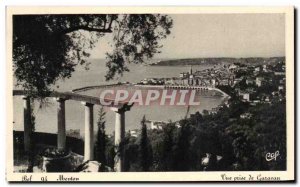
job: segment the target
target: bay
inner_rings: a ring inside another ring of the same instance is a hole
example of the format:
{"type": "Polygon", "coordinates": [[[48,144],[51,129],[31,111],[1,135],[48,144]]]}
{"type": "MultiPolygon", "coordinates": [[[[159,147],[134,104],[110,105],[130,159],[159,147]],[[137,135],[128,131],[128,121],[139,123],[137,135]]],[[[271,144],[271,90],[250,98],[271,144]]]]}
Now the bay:
{"type": "MultiPolygon", "coordinates": [[[[188,72],[191,67],[189,66],[150,66],[139,64],[129,64],[130,72],[126,72],[123,76],[111,81],[105,81],[105,75],[107,71],[105,64],[105,60],[101,59],[91,59],[87,70],[82,66],[78,66],[72,75],[72,77],[68,79],[58,81],[56,85],[52,87],[58,91],[68,91],[82,87],[107,84],[111,84],[119,82],[126,82],[135,83],[145,78],[153,78],[178,77],[180,72],[188,72]]],[[[139,129],[141,120],[144,114],[148,120],[169,121],[176,121],[182,119],[187,113],[187,106],[169,106],[151,105],[149,106],[144,106],[132,107],[130,111],[126,112],[125,123],[126,121],[126,130],[139,129]]],[[[38,102],[35,103],[34,110],[36,118],[36,123],[35,128],[37,132],[57,133],[57,104],[54,100],[49,98],[47,106],[40,108],[38,102]]],[[[79,129],[82,136],[84,133],[84,107],[80,102],[76,101],[66,100],[66,130],[79,129]]],[[[204,109],[209,110],[217,106],[222,103],[222,97],[207,97],[200,94],[197,96],[201,104],[198,106],[190,106],[188,115],[197,112],[197,111],[202,112],[204,109]]],[[[23,102],[21,97],[15,96],[13,100],[13,110],[14,130],[23,130],[23,102]]],[[[106,112],[106,133],[111,134],[114,130],[115,113],[107,108],[104,108],[106,112]]],[[[100,108],[100,106],[94,106],[94,128],[96,132],[97,115],[100,108]]],[[[213,67],[212,66],[206,65],[200,65],[198,66],[193,66],[193,71],[201,70],[213,67]]]]}

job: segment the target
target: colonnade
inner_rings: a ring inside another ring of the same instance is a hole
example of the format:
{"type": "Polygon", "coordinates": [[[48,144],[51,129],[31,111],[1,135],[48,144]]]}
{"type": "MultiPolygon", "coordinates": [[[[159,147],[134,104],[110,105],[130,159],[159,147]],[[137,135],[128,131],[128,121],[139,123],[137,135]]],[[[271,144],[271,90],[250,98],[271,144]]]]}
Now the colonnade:
{"type": "MultiPolygon", "coordinates": [[[[122,145],[125,135],[125,112],[130,110],[131,106],[124,104],[123,105],[113,106],[108,107],[116,113],[115,126],[115,142],[116,148],[115,167],[115,171],[124,171],[124,148],[122,145]]],[[[94,160],[94,124],[93,111],[94,103],[90,103],[85,101],[80,102],[83,104],[85,112],[85,123],[84,146],[84,161],[90,160],[94,160]]],[[[66,148],[66,133],[65,102],[69,99],[57,97],[53,99],[57,102],[57,148],[65,150],[66,148]]],[[[32,127],[31,118],[31,105],[29,97],[23,97],[24,119],[24,147],[25,151],[30,151],[32,127]]]]}

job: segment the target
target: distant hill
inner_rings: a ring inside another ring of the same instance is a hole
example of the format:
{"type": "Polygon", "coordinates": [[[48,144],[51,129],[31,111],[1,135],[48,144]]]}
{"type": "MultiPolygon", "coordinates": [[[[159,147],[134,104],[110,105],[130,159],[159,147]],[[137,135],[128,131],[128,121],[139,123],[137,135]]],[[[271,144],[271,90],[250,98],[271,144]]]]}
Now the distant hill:
{"type": "Polygon", "coordinates": [[[153,66],[175,66],[194,65],[211,65],[228,64],[236,63],[249,64],[254,64],[252,65],[261,64],[266,64],[275,63],[281,61],[285,61],[285,57],[275,57],[265,58],[261,57],[241,58],[229,58],[223,57],[225,58],[199,58],[181,59],[163,60],[150,64],[153,66]]]}

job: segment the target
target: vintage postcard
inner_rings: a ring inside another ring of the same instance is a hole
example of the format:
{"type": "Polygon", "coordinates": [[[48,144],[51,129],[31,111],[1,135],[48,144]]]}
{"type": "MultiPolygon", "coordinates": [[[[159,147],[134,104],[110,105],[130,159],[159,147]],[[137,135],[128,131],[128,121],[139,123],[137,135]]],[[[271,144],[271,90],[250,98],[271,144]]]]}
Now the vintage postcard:
{"type": "Polygon", "coordinates": [[[86,182],[90,181],[107,182],[155,182],[160,181],[247,182],[294,181],[295,177],[294,70],[294,7],[288,7],[44,7],[7,7],[6,13],[7,19],[7,76],[9,80],[7,90],[7,154],[6,174],[7,181],[16,182],[86,182]]]}

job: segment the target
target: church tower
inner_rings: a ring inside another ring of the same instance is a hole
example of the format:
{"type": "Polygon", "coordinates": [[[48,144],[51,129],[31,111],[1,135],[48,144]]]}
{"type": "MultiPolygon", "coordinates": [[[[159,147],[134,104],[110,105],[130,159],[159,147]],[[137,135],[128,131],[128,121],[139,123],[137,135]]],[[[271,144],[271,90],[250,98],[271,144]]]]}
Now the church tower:
{"type": "Polygon", "coordinates": [[[188,80],[189,84],[188,82],[189,85],[193,85],[194,81],[193,79],[194,79],[192,68],[192,66],[191,66],[189,74],[189,82],[188,80]]]}

